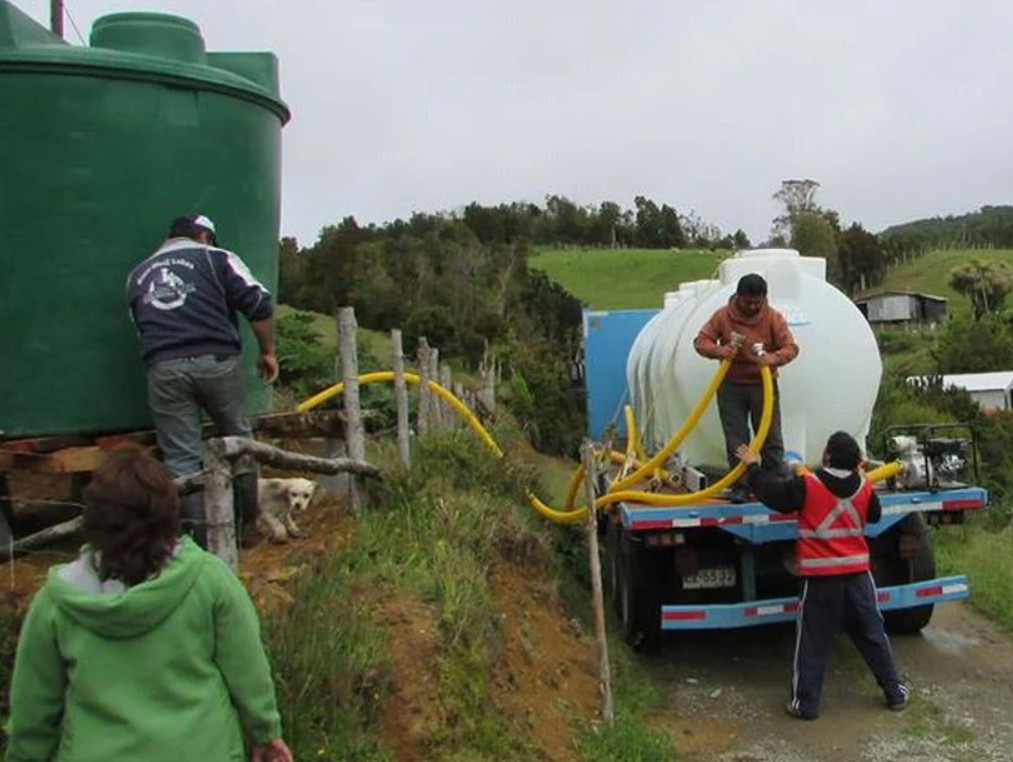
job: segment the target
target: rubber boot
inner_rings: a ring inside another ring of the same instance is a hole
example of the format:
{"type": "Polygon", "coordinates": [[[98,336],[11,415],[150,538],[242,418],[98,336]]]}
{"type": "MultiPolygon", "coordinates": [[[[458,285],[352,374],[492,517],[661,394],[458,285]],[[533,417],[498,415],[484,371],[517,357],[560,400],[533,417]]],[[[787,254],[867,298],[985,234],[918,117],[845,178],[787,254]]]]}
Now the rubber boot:
{"type": "Polygon", "coordinates": [[[237,543],[241,547],[246,547],[252,541],[258,515],[258,494],[257,471],[236,474],[233,479],[234,510],[235,514],[237,543]]]}
{"type": "Polygon", "coordinates": [[[204,504],[204,496],[202,491],[198,491],[182,496],[181,503],[180,529],[182,534],[186,534],[192,537],[201,548],[207,549],[207,533],[204,504]]]}

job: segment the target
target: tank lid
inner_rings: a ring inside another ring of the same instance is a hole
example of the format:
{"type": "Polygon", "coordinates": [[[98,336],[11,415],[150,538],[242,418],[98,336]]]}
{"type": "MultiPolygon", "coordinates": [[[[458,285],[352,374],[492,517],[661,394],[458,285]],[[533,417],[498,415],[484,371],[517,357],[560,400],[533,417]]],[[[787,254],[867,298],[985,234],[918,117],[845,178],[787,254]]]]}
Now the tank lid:
{"type": "Polygon", "coordinates": [[[24,14],[8,0],[0,0],[0,72],[11,70],[24,73],[89,75],[114,79],[129,79],[221,93],[253,102],[275,113],[283,124],[290,119],[290,110],[281,99],[277,84],[277,58],[271,53],[207,54],[198,25],[186,19],[166,14],[142,13],[120,13],[104,16],[95,22],[91,37],[91,48],[69,45],[24,14]]]}
{"type": "Polygon", "coordinates": [[[771,257],[800,257],[798,250],[787,248],[758,248],[754,249],[744,250],[737,252],[735,256],[740,257],[752,257],[756,256],[771,257]]]}
{"type": "Polygon", "coordinates": [[[199,27],[190,20],[177,16],[158,13],[125,12],[105,15],[94,21],[90,37],[90,47],[101,48],[143,54],[173,60],[204,64],[207,60],[205,46],[199,27]]]}

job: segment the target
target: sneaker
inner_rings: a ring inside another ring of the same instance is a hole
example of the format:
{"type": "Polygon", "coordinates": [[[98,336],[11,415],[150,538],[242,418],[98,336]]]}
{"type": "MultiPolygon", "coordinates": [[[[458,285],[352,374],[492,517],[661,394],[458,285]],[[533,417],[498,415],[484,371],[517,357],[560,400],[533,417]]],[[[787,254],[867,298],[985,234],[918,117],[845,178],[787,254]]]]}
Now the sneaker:
{"type": "Polygon", "coordinates": [[[787,714],[797,719],[809,721],[815,720],[818,718],[818,714],[804,712],[799,708],[796,707],[793,702],[789,702],[785,708],[787,714]]]}
{"type": "Polygon", "coordinates": [[[902,684],[899,687],[899,696],[892,698],[888,698],[888,707],[891,711],[898,712],[902,712],[909,706],[911,698],[910,688],[902,684]]]}

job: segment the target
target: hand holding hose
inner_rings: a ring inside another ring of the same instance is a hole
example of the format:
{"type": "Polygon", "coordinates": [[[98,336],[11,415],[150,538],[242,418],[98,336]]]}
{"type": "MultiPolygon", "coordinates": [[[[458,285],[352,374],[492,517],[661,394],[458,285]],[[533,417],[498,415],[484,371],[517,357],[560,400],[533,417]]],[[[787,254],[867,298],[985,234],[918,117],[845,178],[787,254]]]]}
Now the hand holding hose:
{"type": "Polygon", "coordinates": [[[766,352],[762,343],[758,342],[752,345],[752,359],[757,365],[771,367],[775,367],[777,363],[777,359],[775,355],[766,352]]]}
{"type": "Polygon", "coordinates": [[[720,345],[719,348],[720,355],[719,359],[732,361],[737,355],[739,350],[745,341],[745,337],[741,334],[733,332],[730,337],[730,343],[720,345]]]}

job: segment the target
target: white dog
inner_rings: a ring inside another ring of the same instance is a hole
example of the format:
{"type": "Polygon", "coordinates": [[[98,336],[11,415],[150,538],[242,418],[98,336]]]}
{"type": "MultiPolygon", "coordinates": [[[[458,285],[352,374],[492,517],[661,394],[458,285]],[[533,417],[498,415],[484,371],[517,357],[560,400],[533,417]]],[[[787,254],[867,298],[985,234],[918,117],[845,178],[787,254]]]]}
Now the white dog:
{"type": "Polygon", "coordinates": [[[303,478],[263,478],[258,480],[259,522],[263,522],[269,529],[268,533],[273,541],[281,543],[286,542],[289,537],[299,537],[303,534],[293,520],[293,514],[302,513],[309,506],[317,486],[316,482],[303,478]]]}

